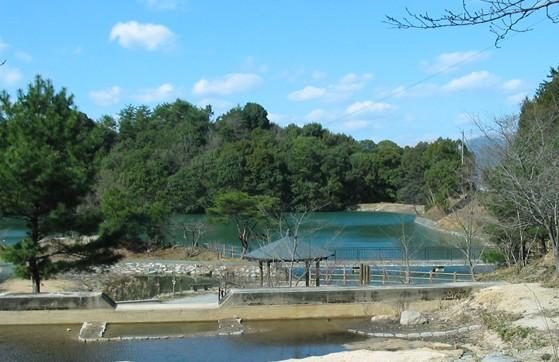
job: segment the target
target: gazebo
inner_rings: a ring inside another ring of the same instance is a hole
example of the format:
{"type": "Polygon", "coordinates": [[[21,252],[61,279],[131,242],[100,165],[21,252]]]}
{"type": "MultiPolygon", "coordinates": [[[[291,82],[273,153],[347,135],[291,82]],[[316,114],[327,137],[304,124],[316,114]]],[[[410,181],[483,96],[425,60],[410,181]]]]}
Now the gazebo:
{"type": "Polygon", "coordinates": [[[305,262],[305,282],[306,286],[310,286],[310,266],[312,262],[316,262],[316,286],[320,285],[319,276],[320,278],[320,261],[334,255],[334,252],[299,240],[295,237],[291,236],[286,236],[282,238],[266,245],[247,254],[245,258],[249,260],[259,261],[260,271],[260,284],[262,287],[264,283],[263,268],[263,263],[266,262],[267,266],[267,272],[268,286],[271,286],[271,272],[270,266],[272,262],[305,262]]]}

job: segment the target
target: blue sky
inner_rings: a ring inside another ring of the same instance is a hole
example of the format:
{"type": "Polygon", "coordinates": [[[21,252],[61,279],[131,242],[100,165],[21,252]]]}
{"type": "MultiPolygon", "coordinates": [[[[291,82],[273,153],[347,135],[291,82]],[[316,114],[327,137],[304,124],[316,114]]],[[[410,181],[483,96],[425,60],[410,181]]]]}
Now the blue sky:
{"type": "Polygon", "coordinates": [[[320,122],[330,129],[348,134],[358,139],[393,140],[404,146],[440,136],[457,137],[462,129],[474,136],[471,116],[478,117],[484,121],[518,111],[520,99],[531,94],[553,66],[559,65],[559,48],[551,44],[558,38],[559,26],[544,20],[545,14],[537,14],[527,20],[526,25],[536,24],[533,31],[514,35],[502,43],[499,49],[492,47],[495,37],[486,27],[431,30],[396,30],[383,23],[384,15],[403,15],[406,6],[420,11],[440,9],[462,1],[376,1],[284,0],[205,1],[197,0],[37,1],[0,1],[0,58],[8,61],[0,70],[0,88],[12,93],[27,84],[37,73],[51,79],[57,87],[67,87],[74,95],[79,108],[95,119],[104,114],[115,115],[126,104],[155,104],[181,98],[198,105],[212,104],[217,115],[235,105],[251,101],[260,103],[268,110],[271,119],[278,124],[320,122]]]}

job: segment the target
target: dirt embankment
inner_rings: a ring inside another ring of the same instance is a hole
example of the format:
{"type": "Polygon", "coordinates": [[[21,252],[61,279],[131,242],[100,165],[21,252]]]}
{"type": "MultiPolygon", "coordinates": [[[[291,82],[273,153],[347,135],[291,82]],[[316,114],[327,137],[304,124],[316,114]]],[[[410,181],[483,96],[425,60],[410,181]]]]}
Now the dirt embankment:
{"type": "Polygon", "coordinates": [[[380,202],[382,203],[376,203],[358,204],[356,210],[357,211],[383,212],[389,212],[406,214],[421,215],[425,214],[425,206],[421,205],[392,203],[380,202]]]}

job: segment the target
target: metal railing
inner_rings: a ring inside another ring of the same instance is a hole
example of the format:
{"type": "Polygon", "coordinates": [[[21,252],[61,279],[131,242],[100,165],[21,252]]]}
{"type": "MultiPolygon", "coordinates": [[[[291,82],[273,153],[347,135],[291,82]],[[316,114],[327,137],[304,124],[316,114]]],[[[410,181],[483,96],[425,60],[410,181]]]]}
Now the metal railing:
{"type": "Polygon", "coordinates": [[[201,244],[206,248],[218,254],[218,258],[241,258],[242,254],[242,249],[240,246],[229,244],[219,243],[214,242],[208,243],[201,244]]]}
{"type": "MultiPolygon", "coordinates": [[[[334,253],[334,260],[359,261],[373,261],[381,264],[386,263],[391,263],[400,264],[405,258],[405,254],[400,247],[343,247],[332,249],[334,253]]],[[[408,253],[408,260],[415,262],[424,262],[429,263],[444,262],[448,264],[459,264],[464,263],[465,259],[462,251],[456,248],[440,246],[430,246],[416,249],[408,253]]],[[[240,258],[242,255],[242,248],[237,245],[212,242],[202,244],[206,248],[217,253],[220,258],[240,258]]],[[[483,248],[476,248],[472,250],[472,259],[479,259],[483,248]]]]}
{"type": "MultiPolygon", "coordinates": [[[[351,264],[349,265],[341,265],[329,266],[320,269],[319,276],[320,285],[333,285],[352,286],[376,284],[427,284],[457,282],[472,281],[472,274],[453,272],[447,272],[434,270],[428,271],[420,271],[386,268],[365,264],[351,264]]],[[[311,267],[310,274],[310,280],[314,285],[316,281],[316,270],[311,267]]]]}

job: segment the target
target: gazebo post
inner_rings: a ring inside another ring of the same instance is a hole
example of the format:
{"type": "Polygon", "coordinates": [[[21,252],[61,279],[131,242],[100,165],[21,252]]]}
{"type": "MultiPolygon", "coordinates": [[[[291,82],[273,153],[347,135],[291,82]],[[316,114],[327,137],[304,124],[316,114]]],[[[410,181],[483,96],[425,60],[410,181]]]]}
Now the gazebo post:
{"type": "Polygon", "coordinates": [[[268,283],[268,287],[271,287],[271,261],[267,261],[267,275],[268,283]]]}
{"type": "Polygon", "coordinates": [[[260,278],[260,287],[263,287],[263,262],[261,261],[259,261],[260,278]]]}
{"type": "Polygon", "coordinates": [[[320,285],[320,259],[316,261],[316,275],[315,284],[318,288],[320,285]]]}
{"type": "Polygon", "coordinates": [[[307,260],[305,260],[305,283],[306,287],[309,287],[310,283],[310,262],[307,260]]]}

